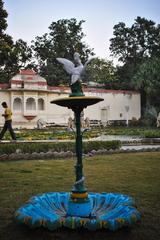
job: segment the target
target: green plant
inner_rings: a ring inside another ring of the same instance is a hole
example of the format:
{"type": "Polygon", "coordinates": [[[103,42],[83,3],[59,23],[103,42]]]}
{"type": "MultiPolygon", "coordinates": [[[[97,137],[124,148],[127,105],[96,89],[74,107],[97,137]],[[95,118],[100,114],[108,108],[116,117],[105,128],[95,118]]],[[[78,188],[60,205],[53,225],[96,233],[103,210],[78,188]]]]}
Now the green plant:
{"type": "MultiPolygon", "coordinates": [[[[62,151],[68,151],[75,152],[75,143],[73,142],[59,142],[39,143],[35,143],[30,142],[26,143],[17,143],[19,144],[12,143],[8,144],[8,143],[1,144],[0,153],[1,154],[8,154],[15,153],[18,148],[22,153],[31,153],[35,152],[39,153],[42,152],[46,152],[50,151],[50,150],[59,152],[62,151]]],[[[120,148],[121,145],[120,141],[105,141],[101,142],[97,141],[91,141],[89,142],[84,142],[83,145],[83,149],[84,153],[90,152],[92,150],[105,149],[109,150],[110,149],[116,149],[120,148]]]]}
{"type": "Polygon", "coordinates": [[[154,126],[156,125],[157,113],[156,109],[152,106],[150,106],[146,108],[144,114],[143,119],[142,121],[145,126],[154,126]]]}

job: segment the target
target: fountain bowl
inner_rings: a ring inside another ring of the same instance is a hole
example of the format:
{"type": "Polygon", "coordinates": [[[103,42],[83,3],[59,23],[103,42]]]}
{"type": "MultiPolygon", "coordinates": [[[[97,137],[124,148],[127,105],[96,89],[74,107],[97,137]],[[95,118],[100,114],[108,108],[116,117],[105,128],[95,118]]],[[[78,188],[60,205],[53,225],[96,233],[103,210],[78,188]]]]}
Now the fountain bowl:
{"type": "Polygon", "coordinates": [[[73,110],[78,108],[82,109],[87,107],[88,106],[95,104],[101,101],[103,101],[103,98],[98,97],[94,96],[75,96],[77,97],[73,96],[75,97],[68,97],[56,99],[50,102],[56,104],[63,107],[67,107],[73,110]]]}
{"type": "MultiPolygon", "coordinates": [[[[134,206],[134,202],[132,198],[126,195],[115,193],[88,193],[88,197],[91,205],[91,210],[89,216],[76,216],[68,214],[68,207],[71,193],[67,192],[50,192],[46,193],[32,197],[28,203],[18,209],[15,213],[15,218],[18,223],[27,225],[32,228],[36,228],[43,227],[48,229],[52,231],[57,229],[63,227],[74,229],[81,228],[85,228],[89,230],[108,229],[114,231],[125,226],[129,226],[136,223],[136,222],[140,221],[140,214],[134,206]]],[[[75,208],[77,205],[75,202],[75,208]]]]}

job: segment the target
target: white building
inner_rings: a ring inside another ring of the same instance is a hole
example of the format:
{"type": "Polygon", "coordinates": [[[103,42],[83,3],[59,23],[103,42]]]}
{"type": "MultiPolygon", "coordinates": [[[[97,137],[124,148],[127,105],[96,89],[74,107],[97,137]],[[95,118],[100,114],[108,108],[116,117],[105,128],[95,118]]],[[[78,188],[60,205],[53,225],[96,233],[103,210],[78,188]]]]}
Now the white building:
{"type": "MultiPolygon", "coordinates": [[[[69,96],[70,91],[70,87],[54,87],[48,86],[46,80],[37,74],[32,70],[22,70],[10,80],[9,84],[0,84],[0,102],[6,101],[12,110],[13,114],[13,124],[14,128],[16,127],[21,128],[25,127],[26,128],[36,127],[39,119],[43,120],[48,123],[63,124],[67,124],[69,117],[73,117],[73,112],[67,108],[62,107],[49,103],[53,100],[58,98],[65,97],[69,96]]],[[[110,121],[121,120],[125,120],[127,124],[127,122],[133,118],[138,119],[140,118],[140,94],[134,91],[116,90],[110,90],[91,88],[83,88],[83,90],[86,96],[97,96],[101,97],[105,100],[95,105],[90,106],[84,110],[84,118],[88,117],[91,120],[96,120],[100,121],[104,124],[106,124],[110,121]]],[[[4,122],[3,118],[0,114],[0,126],[2,126],[4,122]]],[[[0,112],[3,113],[4,111],[0,103],[0,112]]]]}

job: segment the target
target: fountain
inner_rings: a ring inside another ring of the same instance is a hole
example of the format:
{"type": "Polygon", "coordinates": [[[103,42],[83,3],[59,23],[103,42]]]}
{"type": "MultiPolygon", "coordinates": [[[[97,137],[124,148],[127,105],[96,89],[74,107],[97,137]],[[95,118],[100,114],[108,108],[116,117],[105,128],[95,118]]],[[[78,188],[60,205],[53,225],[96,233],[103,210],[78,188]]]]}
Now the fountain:
{"type": "Polygon", "coordinates": [[[134,203],[133,199],[129,196],[121,194],[111,193],[88,193],[88,192],[84,184],[82,150],[82,143],[81,116],[83,109],[104,100],[98,97],[88,97],[84,95],[81,83],[81,75],[85,69],[87,63],[83,66],[80,60],[78,53],[74,53],[76,68],[73,63],[66,59],[58,58],[57,60],[64,65],[65,70],[71,75],[71,93],[69,97],[54,100],[50,103],[56,104],[62,107],[68,107],[74,111],[76,127],[76,155],[77,161],[75,167],[75,171],[76,179],[71,192],[55,192],[45,193],[31,198],[28,203],[17,210],[15,214],[15,219],[20,223],[28,225],[33,228],[40,227],[42,226],[50,230],[54,230],[61,227],[66,227],[74,229],[82,227],[91,230],[102,229],[102,228],[115,231],[123,226],[128,226],[133,224],[140,220],[140,214],[134,206],[133,208],[134,203]]]}

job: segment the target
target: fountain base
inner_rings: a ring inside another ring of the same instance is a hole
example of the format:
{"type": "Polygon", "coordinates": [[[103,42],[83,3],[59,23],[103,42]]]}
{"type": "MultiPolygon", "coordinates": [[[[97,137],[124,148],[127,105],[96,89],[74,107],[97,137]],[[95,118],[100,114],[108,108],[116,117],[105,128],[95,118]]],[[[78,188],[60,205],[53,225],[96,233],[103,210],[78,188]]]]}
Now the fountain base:
{"type": "Polygon", "coordinates": [[[133,199],[127,195],[111,193],[88,193],[88,201],[81,203],[76,203],[71,200],[71,194],[66,192],[52,192],[50,193],[45,193],[31,198],[28,203],[17,210],[15,214],[15,218],[18,223],[27,225],[32,228],[43,227],[48,229],[52,231],[59,228],[64,227],[74,229],[83,227],[91,230],[104,229],[108,229],[114,231],[124,226],[130,226],[134,224],[140,220],[140,214],[134,206],[133,208],[134,203],[133,199]]]}

